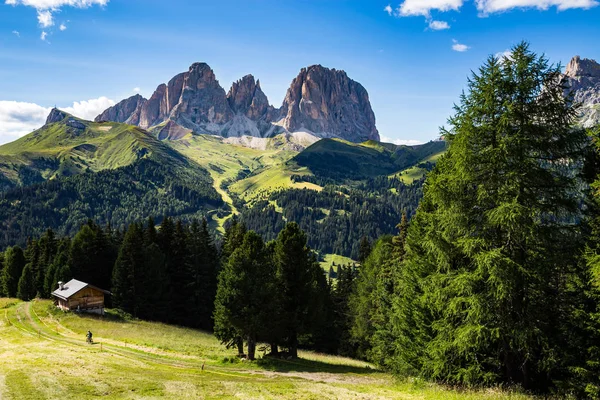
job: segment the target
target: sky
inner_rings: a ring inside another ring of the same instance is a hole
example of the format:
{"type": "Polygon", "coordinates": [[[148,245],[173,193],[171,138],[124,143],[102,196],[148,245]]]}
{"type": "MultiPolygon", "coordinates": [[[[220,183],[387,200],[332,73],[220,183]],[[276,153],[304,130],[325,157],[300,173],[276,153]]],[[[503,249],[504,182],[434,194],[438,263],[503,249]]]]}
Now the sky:
{"type": "Polygon", "coordinates": [[[56,106],[81,118],[92,119],[107,107],[136,93],[149,97],[157,86],[184,71],[194,62],[208,62],[226,92],[234,81],[251,72],[259,80],[270,102],[279,107],[292,80],[303,67],[315,64],[343,70],[367,89],[382,140],[402,144],[422,143],[438,137],[470,75],[490,55],[503,54],[522,40],[530,42],[533,51],[544,54],[554,63],[566,65],[574,55],[600,60],[600,0],[366,0],[168,0],[0,0],[0,144],[11,141],[42,126],[51,107],[56,106]]]}

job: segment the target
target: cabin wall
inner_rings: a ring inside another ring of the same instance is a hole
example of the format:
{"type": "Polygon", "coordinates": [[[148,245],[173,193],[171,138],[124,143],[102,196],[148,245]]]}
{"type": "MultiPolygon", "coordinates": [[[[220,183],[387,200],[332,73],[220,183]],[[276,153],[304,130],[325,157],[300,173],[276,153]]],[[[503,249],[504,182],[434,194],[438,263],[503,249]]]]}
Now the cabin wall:
{"type": "Polygon", "coordinates": [[[98,290],[88,287],[83,289],[68,299],[67,307],[71,310],[77,310],[77,309],[89,311],[94,310],[99,310],[101,314],[104,307],[104,293],[98,290]]]}

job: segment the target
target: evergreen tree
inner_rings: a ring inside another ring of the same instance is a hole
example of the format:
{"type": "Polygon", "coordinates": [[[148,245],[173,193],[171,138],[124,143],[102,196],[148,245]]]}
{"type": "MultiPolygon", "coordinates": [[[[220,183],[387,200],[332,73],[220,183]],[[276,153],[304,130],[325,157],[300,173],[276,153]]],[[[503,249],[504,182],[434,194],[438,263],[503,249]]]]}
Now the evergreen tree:
{"type": "Polygon", "coordinates": [[[37,295],[41,297],[48,297],[49,293],[46,289],[46,276],[48,275],[48,271],[52,263],[57,251],[57,241],[54,233],[52,229],[48,229],[39,240],[40,254],[38,264],[35,273],[35,283],[37,295]]]}
{"type": "Polygon", "coordinates": [[[18,282],[18,286],[17,297],[22,300],[27,301],[31,300],[35,297],[36,293],[35,282],[35,277],[33,269],[31,264],[27,264],[24,268],[21,276],[18,282]]]}
{"type": "Polygon", "coordinates": [[[288,223],[278,236],[274,246],[274,261],[277,273],[278,284],[281,292],[282,329],[285,333],[285,344],[288,348],[291,356],[296,358],[299,341],[299,335],[310,333],[314,326],[315,316],[320,310],[321,305],[314,302],[318,298],[320,278],[322,278],[321,286],[325,286],[323,273],[313,253],[307,245],[307,238],[305,234],[296,223],[288,223]]]}
{"type": "Polygon", "coordinates": [[[53,291],[57,288],[58,281],[66,282],[72,278],[69,265],[70,249],[70,239],[62,239],[58,245],[57,252],[47,270],[44,282],[44,295],[49,297],[53,291]],[[68,267],[68,271],[64,269],[68,267]]]}
{"type": "Polygon", "coordinates": [[[4,267],[2,271],[1,282],[4,294],[8,297],[17,297],[18,283],[22,275],[22,272],[25,266],[26,262],[23,251],[20,247],[16,246],[6,250],[4,254],[4,267]]]}
{"type": "Polygon", "coordinates": [[[361,266],[356,279],[355,288],[349,300],[352,319],[350,333],[358,356],[384,366],[388,364],[388,359],[393,341],[389,334],[390,328],[389,324],[391,309],[391,283],[392,279],[390,268],[394,262],[392,236],[384,236],[376,241],[370,255],[361,266]]]}
{"type": "Polygon", "coordinates": [[[192,305],[193,297],[193,283],[189,261],[189,254],[187,246],[187,233],[181,221],[179,219],[175,225],[175,229],[171,237],[171,242],[169,254],[167,258],[166,272],[168,277],[170,290],[169,295],[170,304],[169,311],[169,321],[176,324],[184,325],[189,322],[189,312],[192,305]]]}
{"type": "Polygon", "coordinates": [[[266,327],[269,326],[269,320],[272,316],[273,294],[275,288],[274,271],[267,249],[261,237],[250,230],[244,235],[244,239],[240,247],[233,251],[224,267],[220,273],[215,306],[215,334],[223,343],[230,344],[236,343],[240,334],[248,343],[248,356],[249,360],[254,360],[257,341],[268,335],[266,327]]]}
{"type": "Polygon", "coordinates": [[[136,224],[131,224],[126,233],[113,270],[112,287],[112,298],[114,306],[135,316],[137,313],[139,305],[137,301],[138,291],[140,283],[139,280],[141,271],[144,267],[143,231],[140,225],[136,224]]]}
{"type": "Polygon", "coordinates": [[[8,296],[4,293],[4,288],[2,284],[2,277],[5,265],[4,262],[4,253],[2,252],[0,252],[0,297],[4,297],[8,296]]]}
{"type": "Polygon", "coordinates": [[[369,241],[368,237],[364,236],[363,236],[360,243],[359,254],[358,260],[362,265],[367,258],[371,252],[372,250],[372,246],[370,241],[369,241]]]}
{"type": "Polygon", "coordinates": [[[188,241],[188,247],[190,255],[191,278],[193,283],[193,304],[190,325],[204,329],[211,329],[213,325],[212,320],[216,292],[219,263],[217,251],[209,231],[206,219],[203,219],[201,226],[196,219],[191,223],[188,241]]]}
{"type": "Polygon", "coordinates": [[[581,299],[576,288],[586,279],[577,259],[582,243],[581,231],[575,222],[581,219],[579,205],[582,200],[577,172],[587,142],[584,131],[572,128],[578,109],[564,98],[559,67],[549,66],[547,60],[532,53],[524,42],[512,49],[511,57],[500,59],[492,56],[469,81],[468,88],[450,121],[452,130],[444,133],[451,145],[427,179],[423,199],[408,231],[406,258],[397,281],[393,326],[396,337],[395,352],[389,363],[401,372],[416,373],[448,383],[476,384],[507,383],[523,385],[527,389],[544,390],[565,380],[584,361],[573,358],[571,339],[576,339],[577,333],[570,332],[581,299]]]}

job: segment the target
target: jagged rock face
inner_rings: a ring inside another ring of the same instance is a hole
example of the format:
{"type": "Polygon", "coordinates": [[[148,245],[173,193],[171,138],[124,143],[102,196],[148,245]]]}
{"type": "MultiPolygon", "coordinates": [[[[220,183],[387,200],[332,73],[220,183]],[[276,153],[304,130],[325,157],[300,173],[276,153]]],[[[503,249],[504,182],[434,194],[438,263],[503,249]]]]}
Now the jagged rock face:
{"type": "Polygon", "coordinates": [[[183,85],[178,102],[170,112],[169,118],[175,121],[180,125],[193,130],[198,133],[218,133],[222,125],[232,120],[234,115],[228,103],[224,89],[220,85],[215,76],[211,68],[205,63],[195,63],[190,67],[189,72],[184,74],[183,85]]]}
{"type": "Polygon", "coordinates": [[[256,81],[252,75],[247,75],[240,80],[234,82],[228,93],[227,98],[231,109],[236,113],[242,114],[251,120],[257,120],[274,121],[277,117],[278,111],[270,105],[267,97],[262,90],[260,86],[260,81],[256,81]]]}
{"type": "Polygon", "coordinates": [[[48,116],[46,120],[46,125],[53,123],[62,121],[69,116],[68,114],[56,108],[53,108],[48,116]]]}
{"type": "Polygon", "coordinates": [[[565,95],[572,95],[573,101],[582,104],[580,124],[587,128],[595,126],[600,124],[600,64],[594,60],[586,59],[582,59],[576,55],[567,66],[564,76],[567,87],[565,95]]]}
{"type": "Polygon", "coordinates": [[[260,137],[271,137],[280,133],[307,130],[319,137],[337,137],[356,142],[372,139],[379,140],[374,117],[366,90],[358,83],[348,78],[345,72],[315,66],[303,69],[290,88],[280,110],[271,106],[258,81],[252,75],[248,75],[233,84],[227,95],[217,80],[211,68],[206,63],[195,63],[184,73],[177,75],[166,84],[160,84],[149,100],[133,97],[123,101],[98,116],[96,120],[112,120],[137,125],[145,129],[156,127],[152,132],[160,132],[161,138],[169,139],[179,137],[185,132],[217,134],[226,137],[239,137],[245,135],[260,137]]]}
{"type": "Polygon", "coordinates": [[[167,109],[167,99],[166,95],[167,91],[167,84],[161,84],[147,101],[142,108],[138,125],[145,129],[158,124],[162,122],[168,114],[167,109]]]}
{"type": "Polygon", "coordinates": [[[290,132],[305,130],[316,133],[320,136],[341,138],[355,142],[360,142],[368,140],[379,140],[379,135],[375,125],[375,117],[371,107],[367,91],[358,83],[350,79],[345,72],[316,65],[302,69],[298,77],[294,79],[282,105],[283,126],[290,132]]]}
{"type": "Polygon", "coordinates": [[[142,110],[143,105],[148,101],[137,93],[136,95],[122,101],[106,110],[101,114],[95,118],[95,122],[108,121],[112,121],[122,123],[127,123],[133,125],[138,125],[140,121],[141,110],[142,110]]]}

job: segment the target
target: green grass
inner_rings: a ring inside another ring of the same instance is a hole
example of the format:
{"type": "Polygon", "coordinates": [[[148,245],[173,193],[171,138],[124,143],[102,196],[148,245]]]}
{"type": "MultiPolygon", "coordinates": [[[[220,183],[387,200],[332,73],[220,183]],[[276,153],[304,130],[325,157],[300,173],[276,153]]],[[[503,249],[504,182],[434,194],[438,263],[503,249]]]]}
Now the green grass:
{"type": "MultiPolygon", "coordinates": [[[[321,266],[327,273],[333,264],[337,265],[343,265],[349,266],[358,263],[350,258],[334,254],[324,254],[323,261],[319,261],[321,266]]],[[[334,271],[337,272],[337,268],[334,267],[334,271]]]]}
{"type": "Polygon", "coordinates": [[[206,332],[135,320],[110,311],[105,317],[73,314],[56,310],[50,301],[19,302],[12,299],[0,299],[0,399],[89,399],[99,397],[108,399],[185,398],[218,399],[481,399],[527,399],[524,395],[497,390],[479,391],[458,391],[417,380],[396,381],[389,375],[362,361],[302,351],[298,360],[285,360],[262,358],[254,362],[243,362],[234,357],[234,351],[225,349],[212,335],[206,332]],[[84,333],[89,329],[94,333],[95,345],[86,345],[84,333]]]}
{"type": "Polygon", "coordinates": [[[148,133],[136,127],[117,123],[96,123],[72,118],[83,125],[86,129],[74,129],[68,126],[66,120],[45,126],[13,142],[0,146],[0,173],[15,183],[20,183],[18,169],[24,167],[36,172],[44,179],[52,179],[56,177],[77,174],[87,171],[98,171],[130,165],[141,158],[150,157],[164,159],[169,156],[181,157],[148,133]]]}

